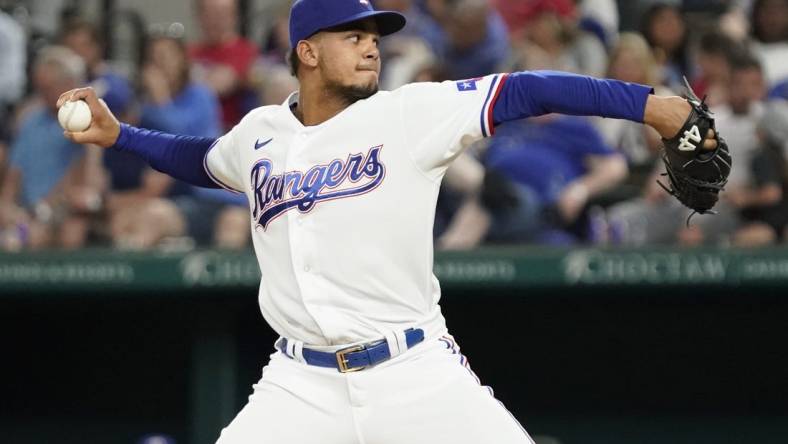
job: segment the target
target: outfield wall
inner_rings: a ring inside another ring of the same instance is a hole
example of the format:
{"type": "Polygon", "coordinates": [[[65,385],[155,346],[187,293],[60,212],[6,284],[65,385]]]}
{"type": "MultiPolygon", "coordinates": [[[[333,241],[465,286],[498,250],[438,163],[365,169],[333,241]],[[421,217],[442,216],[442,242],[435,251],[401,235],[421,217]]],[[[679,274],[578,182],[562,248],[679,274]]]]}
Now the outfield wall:
{"type": "MultiPolygon", "coordinates": [[[[496,249],[437,255],[436,268],[444,293],[441,304],[449,326],[476,372],[533,434],[559,437],[562,443],[785,443],[788,436],[788,352],[788,299],[784,290],[788,272],[788,256],[783,249],[751,250],[596,250],[496,249]]],[[[1,379],[9,382],[0,411],[0,424],[10,442],[132,443],[145,433],[166,432],[181,443],[210,443],[244,403],[277,336],[263,323],[255,300],[259,275],[253,255],[212,252],[124,254],[102,250],[77,253],[47,253],[0,256],[0,323],[8,354],[1,379]]]]}

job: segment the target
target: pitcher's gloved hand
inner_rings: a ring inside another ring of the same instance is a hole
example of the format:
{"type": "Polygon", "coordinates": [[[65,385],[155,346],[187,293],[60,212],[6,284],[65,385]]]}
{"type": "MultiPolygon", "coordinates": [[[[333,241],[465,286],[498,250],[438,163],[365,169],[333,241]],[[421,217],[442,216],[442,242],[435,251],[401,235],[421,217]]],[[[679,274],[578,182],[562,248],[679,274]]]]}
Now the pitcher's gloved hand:
{"type": "Polygon", "coordinates": [[[687,100],[693,108],[683,126],[673,138],[667,139],[663,138],[664,148],[662,158],[666,168],[666,175],[669,180],[669,186],[659,182],[665,190],[676,198],[683,204],[700,214],[711,212],[719,197],[719,192],[723,190],[730,173],[732,162],[728,147],[715,128],[715,123],[708,106],[696,96],[685,79],[687,90],[687,100]],[[704,142],[711,137],[717,140],[716,148],[709,150],[704,149],[704,142]]]}

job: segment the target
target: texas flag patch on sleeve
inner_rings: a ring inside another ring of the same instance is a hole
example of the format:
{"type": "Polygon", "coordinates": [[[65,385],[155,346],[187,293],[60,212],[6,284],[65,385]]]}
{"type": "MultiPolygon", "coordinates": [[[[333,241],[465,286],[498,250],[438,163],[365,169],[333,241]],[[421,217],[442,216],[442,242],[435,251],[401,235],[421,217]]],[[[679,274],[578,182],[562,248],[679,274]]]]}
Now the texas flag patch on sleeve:
{"type": "Polygon", "coordinates": [[[482,78],[475,78],[473,79],[469,79],[457,81],[456,84],[458,91],[462,92],[469,91],[477,91],[477,82],[482,78]]]}

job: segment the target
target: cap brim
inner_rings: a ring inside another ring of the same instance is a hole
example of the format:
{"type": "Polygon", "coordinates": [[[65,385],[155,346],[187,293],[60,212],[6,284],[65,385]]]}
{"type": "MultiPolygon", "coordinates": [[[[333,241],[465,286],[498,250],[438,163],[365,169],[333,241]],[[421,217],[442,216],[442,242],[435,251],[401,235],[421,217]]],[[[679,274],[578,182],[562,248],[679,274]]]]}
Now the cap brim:
{"type": "Polygon", "coordinates": [[[330,24],[321,30],[325,30],[341,26],[371,18],[375,20],[379,34],[385,36],[395,33],[403,29],[406,24],[406,20],[405,16],[397,12],[391,11],[367,11],[345,18],[341,22],[330,24]]]}

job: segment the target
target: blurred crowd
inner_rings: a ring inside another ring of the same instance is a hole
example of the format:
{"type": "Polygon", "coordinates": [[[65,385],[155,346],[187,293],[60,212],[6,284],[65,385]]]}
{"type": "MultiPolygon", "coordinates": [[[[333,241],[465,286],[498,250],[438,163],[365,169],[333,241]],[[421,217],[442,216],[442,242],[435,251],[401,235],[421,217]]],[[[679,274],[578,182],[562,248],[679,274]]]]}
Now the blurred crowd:
{"type": "MultiPolygon", "coordinates": [[[[682,1],[546,0],[375,0],[375,7],[400,11],[409,18],[406,29],[381,41],[383,64],[381,88],[389,91],[409,82],[454,80],[520,70],[559,70],[652,85],[658,94],[683,94],[685,77],[700,98],[706,96],[734,158],[734,169],[715,215],[696,215],[686,224],[690,212],[664,191],[659,136],[644,125],[619,120],[550,115],[499,125],[495,136],[475,144],[449,168],[443,184],[435,220],[436,247],[443,249],[466,249],[485,244],[602,245],[654,245],[658,244],[759,246],[783,242],[788,233],[788,0],[686,0],[682,1]]],[[[108,32],[74,12],[62,14],[58,31],[33,40],[17,14],[26,2],[7,2],[0,14],[0,193],[0,251],[101,246],[128,249],[215,247],[225,249],[250,248],[249,213],[245,196],[193,187],[156,171],[128,153],[69,143],[57,121],[55,103],[62,91],[91,84],[119,119],[141,127],[185,135],[219,137],[256,106],[282,103],[298,85],[287,64],[290,51],[287,35],[289,0],[272,0],[278,13],[268,19],[262,41],[252,41],[240,33],[243,14],[237,0],[193,0],[200,37],[187,41],[181,23],[147,25],[141,52],[132,69],[120,70],[107,47],[108,32]]]]}

